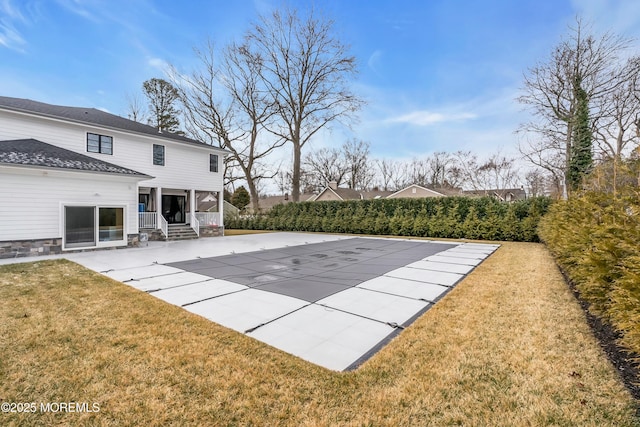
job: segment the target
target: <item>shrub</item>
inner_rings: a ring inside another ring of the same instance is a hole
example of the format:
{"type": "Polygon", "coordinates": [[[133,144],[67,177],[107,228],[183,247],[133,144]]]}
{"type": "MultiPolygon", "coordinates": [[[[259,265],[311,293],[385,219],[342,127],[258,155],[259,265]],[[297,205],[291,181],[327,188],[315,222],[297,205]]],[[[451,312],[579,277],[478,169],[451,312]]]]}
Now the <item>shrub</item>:
{"type": "Polygon", "coordinates": [[[439,198],[405,199],[389,199],[292,203],[285,205],[277,205],[269,212],[260,216],[247,217],[235,219],[226,223],[227,228],[238,228],[374,234],[383,235],[390,234],[395,235],[446,238],[461,238],[494,240],[505,239],[519,241],[538,241],[536,230],[540,218],[548,209],[550,201],[545,198],[536,198],[509,204],[488,198],[444,197],[439,198]]]}
{"type": "Polygon", "coordinates": [[[567,201],[555,203],[541,221],[539,229],[540,236],[555,257],[558,263],[575,285],[582,299],[588,302],[590,311],[608,322],[624,334],[620,343],[640,355],[640,255],[640,192],[636,187],[635,192],[614,194],[592,191],[577,195],[567,201]]]}

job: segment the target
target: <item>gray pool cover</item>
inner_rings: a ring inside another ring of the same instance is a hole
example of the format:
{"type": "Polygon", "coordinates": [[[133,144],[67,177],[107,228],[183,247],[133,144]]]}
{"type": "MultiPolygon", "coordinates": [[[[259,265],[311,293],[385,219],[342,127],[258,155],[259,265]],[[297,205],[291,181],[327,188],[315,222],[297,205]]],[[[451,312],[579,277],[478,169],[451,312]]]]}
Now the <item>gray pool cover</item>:
{"type": "Polygon", "coordinates": [[[118,279],[159,298],[309,361],[333,370],[349,370],[357,367],[440,299],[468,273],[497,249],[498,245],[371,238],[350,238],[340,240],[154,265],[127,272],[131,277],[118,279]]]}

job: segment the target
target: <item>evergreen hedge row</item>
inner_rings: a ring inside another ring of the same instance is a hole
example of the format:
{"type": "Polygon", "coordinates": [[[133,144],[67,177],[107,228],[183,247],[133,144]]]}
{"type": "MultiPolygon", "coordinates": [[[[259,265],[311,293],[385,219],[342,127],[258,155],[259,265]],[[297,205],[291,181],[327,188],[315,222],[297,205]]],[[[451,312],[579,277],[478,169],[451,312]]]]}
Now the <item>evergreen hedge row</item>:
{"type": "Polygon", "coordinates": [[[590,192],[574,197],[567,201],[555,203],[540,223],[540,236],[570,279],[574,283],[582,298],[590,304],[589,311],[607,321],[622,334],[620,344],[640,355],[640,192],[637,187],[625,194],[614,195],[603,192],[590,192]]]}
{"type": "Polygon", "coordinates": [[[541,216],[545,214],[550,203],[549,198],[536,198],[510,203],[500,202],[491,198],[441,197],[439,198],[421,198],[304,202],[275,206],[268,214],[245,217],[238,217],[226,222],[226,228],[265,230],[300,231],[429,237],[438,238],[458,238],[533,242],[538,241],[537,228],[541,216]]]}

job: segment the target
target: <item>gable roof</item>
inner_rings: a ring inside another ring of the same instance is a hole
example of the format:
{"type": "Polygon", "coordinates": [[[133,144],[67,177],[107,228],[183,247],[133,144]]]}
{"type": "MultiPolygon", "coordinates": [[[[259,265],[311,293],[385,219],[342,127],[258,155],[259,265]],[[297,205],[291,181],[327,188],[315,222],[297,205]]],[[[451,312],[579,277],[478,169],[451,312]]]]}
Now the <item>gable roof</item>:
{"type": "Polygon", "coordinates": [[[408,186],[389,195],[387,198],[394,198],[398,195],[406,191],[411,188],[413,188],[420,189],[429,193],[433,193],[436,196],[444,196],[446,195],[438,191],[416,184],[412,184],[408,186]]]}
{"type": "Polygon", "coordinates": [[[52,168],[132,176],[142,178],[152,178],[151,176],[126,168],[65,149],[33,139],[21,139],[17,140],[0,141],[0,164],[52,168]]]}
{"type": "Polygon", "coordinates": [[[331,192],[335,194],[340,200],[359,200],[363,198],[361,194],[357,191],[352,189],[346,188],[339,188],[341,187],[333,188],[332,189],[329,185],[316,196],[309,201],[317,201],[321,196],[327,192],[331,192]]]}
{"type": "Polygon", "coordinates": [[[169,140],[213,149],[226,152],[226,150],[183,136],[174,133],[166,132],[160,132],[157,128],[93,108],[61,106],[43,103],[26,99],[8,97],[0,96],[0,109],[3,109],[26,113],[73,122],[95,125],[117,130],[146,135],[169,140]]]}

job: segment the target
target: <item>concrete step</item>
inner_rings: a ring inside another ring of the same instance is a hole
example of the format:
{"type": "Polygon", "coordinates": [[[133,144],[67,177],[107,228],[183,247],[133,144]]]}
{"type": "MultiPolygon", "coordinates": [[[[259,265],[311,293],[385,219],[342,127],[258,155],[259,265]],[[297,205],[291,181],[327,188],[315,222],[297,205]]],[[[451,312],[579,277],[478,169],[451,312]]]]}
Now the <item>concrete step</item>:
{"type": "Polygon", "coordinates": [[[167,240],[183,240],[196,239],[199,237],[192,228],[188,225],[169,225],[168,232],[167,240]]]}

